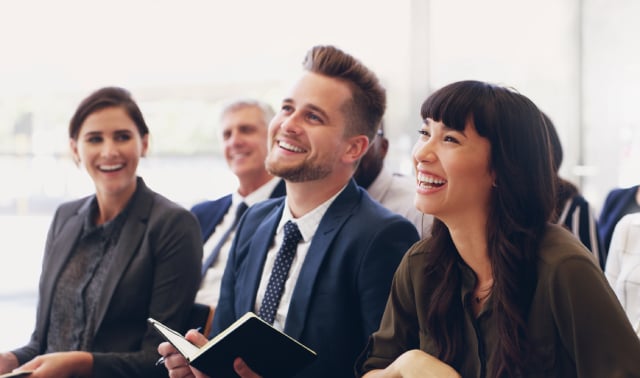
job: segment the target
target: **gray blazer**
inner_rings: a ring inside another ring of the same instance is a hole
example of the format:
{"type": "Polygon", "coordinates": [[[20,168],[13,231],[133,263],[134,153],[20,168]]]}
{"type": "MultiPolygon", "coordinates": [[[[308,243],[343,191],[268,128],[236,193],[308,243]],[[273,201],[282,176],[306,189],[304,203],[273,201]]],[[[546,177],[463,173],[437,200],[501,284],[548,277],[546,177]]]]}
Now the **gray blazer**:
{"type": "MultiPolygon", "coordinates": [[[[116,254],[109,273],[110,277],[103,289],[93,321],[97,325],[94,336],[92,352],[94,360],[93,377],[166,377],[166,371],[163,366],[155,367],[154,362],[158,359],[157,346],[163,341],[147,323],[146,318],[152,317],[177,330],[184,330],[199,283],[202,254],[202,243],[197,220],[189,211],[149,189],[139,177],[136,199],[125,222],[116,247],[116,254]]],[[[59,276],[72,252],[81,232],[93,196],[62,204],[56,211],[47,237],[39,286],[39,295],[35,329],[28,344],[14,351],[21,365],[45,351],[50,308],[54,289],[59,276]]]]}

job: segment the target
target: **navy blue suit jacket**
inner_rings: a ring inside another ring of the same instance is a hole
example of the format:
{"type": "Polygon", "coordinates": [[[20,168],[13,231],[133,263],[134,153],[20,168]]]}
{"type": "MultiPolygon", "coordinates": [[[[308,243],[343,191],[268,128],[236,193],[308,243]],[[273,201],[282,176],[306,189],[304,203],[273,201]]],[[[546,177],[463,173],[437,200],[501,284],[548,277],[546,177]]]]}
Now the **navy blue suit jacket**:
{"type": "MultiPolygon", "coordinates": [[[[403,255],[410,246],[419,240],[417,230],[407,219],[381,206],[352,180],[331,205],[323,217],[312,240],[292,296],[284,330],[287,334],[303,343],[318,353],[318,359],[302,371],[297,377],[354,377],[354,361],[365,346],[368,336],[377,329],[387,300],[393,275],[403,255]]],[[[253,311],[257,293],[267,253],[274,241],[275,231],[283,213],[284,197],[255,204],[246,212],[238,226],[222,282],[221,295],[215,315],[211,336],[218,333],[248,311],[253,311]]]]}
{"type": "Polygon", "coordinates": [[[639,186],[638,185],[628,188],[621,188],[613,189],[607,196],[599,216],[598,223],[598,229],[601,240],[604,246],[604,251],[605,255],[608,254],[609,247],[614,229],[619,220],[626,214],[626,210],[628,205],[631,201],[635,201],[635,196],[639,186]]]}
{"type": "MultiPolygon", "coordinates": [[[[191,208],[191,212],[195,215],[198,220],[200,225],[203,243],[212,235],[218,225],[222,220],[230,207],[232,202],[232,193],[215,200],[202,202],[195,205],[191,208]]],[[[286,192],[285,182],[281,179],[272,192],[269,198],[275,198],[284,196],[286,192]]],[[[204,251],[205,254],[209,252],[204,251]]]]}

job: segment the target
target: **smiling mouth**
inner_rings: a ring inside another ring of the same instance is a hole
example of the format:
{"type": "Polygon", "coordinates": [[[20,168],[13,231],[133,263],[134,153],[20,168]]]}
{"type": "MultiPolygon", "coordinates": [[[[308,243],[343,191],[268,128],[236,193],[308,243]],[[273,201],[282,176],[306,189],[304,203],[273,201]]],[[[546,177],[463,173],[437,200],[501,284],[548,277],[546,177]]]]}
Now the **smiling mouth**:
{"type": "Polygon", "coordinates": [[[417,182],[419,187],[425,189],[432,189],[442,187],[447,181],[443,179],[421,173],[417,173],[417,182]]]}
{"type": "Polygon", "coordinates": [[[300,153],[305,152],[307,151],[299,147],[293,145],[284,141],[278,141],[278,145],[279,147],[288,151],[300,153]]]}
{"type": "Polygon", "coordinates": [[[115,164],[113,165],[102,165],[98,166],[98,168],[100,171],[107,172],[112,172],[117,171],[123,168],[124,166],[124,164],[115,164]]]}

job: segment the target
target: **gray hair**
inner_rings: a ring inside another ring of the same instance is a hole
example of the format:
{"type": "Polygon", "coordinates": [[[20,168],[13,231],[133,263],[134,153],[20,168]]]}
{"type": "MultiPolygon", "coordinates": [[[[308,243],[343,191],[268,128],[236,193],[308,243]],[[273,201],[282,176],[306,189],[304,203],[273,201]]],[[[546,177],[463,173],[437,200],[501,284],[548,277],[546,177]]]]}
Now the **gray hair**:
{"type": "Polygon", "coordinates": [[[223,104],[220,114],[220,120],[229,113],[245,108],[256,108],[260,110],[263,116],[264,122],[268,126],[272,119],[276,115],[273,109],[268,103],[256,99],[246,98],[236,99],[227,102],[223,104]]]}

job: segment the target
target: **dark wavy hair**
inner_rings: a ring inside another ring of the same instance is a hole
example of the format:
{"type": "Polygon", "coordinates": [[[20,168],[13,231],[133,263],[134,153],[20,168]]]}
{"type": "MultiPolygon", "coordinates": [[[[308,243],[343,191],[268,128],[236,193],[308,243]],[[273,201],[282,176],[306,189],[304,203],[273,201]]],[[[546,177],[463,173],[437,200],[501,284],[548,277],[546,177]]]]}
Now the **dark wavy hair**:
{"type": "Polygon", "coordinates": [[[375,136],[386,108],[386,93],[375,73],[354,57],[333,46],[327,45],[319,45],[311,48],[307,53],[303,62],[303,68],[308,71],[344,81],[351,88],[352,96],[352,102],[347,104],[347,108],[343,110],[349,121],[347,126],[348,134],[353,135],[362,134],[367,136],[370,142],[375,136]]]}
{"type": "Polygon", "coordinates": [[[148,134],[149,130],[141,111],[128,90],[118,87],[103,87],[93,92],[80,103],[70,121],[68,133],[71,139],[77,140],[82,125],[88,116],[96,112],[111,107],[118,107],[124,109],[136,126],[142,137],[148,134]]]}
{"type": "MultiPolygon", "coordinates": [[[[490,169],[495,173],[496,183],[490,199],[490,212],[486,231],[489,256],[493,271],[492,311],[500,341],[497,350],[488,352],[492,369],[487,376],[494,377],[514,376],[526,371],[530,346],[526,326],[532,297],[537,281],[536,263],[540,241],[555,204],[554,174],[547,131],[540,111],[532,101],[512,89],[477,81],[461,81],[443,87],[427,98],[421,106],[421,117],[444,123],[448,127],[461,131],[472,122],[480,136],[490,140],[490,169]]],[[[455,367],[465,350],[465,340],[460,328],[464,317],[459,295],[461,286],[461,270],[457,268],[461,261],[445,223],[435,219],[429,244],[427,280],[435,287],[427,321],[429,330],[440,350],[439,358],[455,367]]]]}

